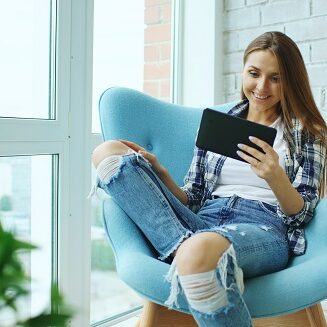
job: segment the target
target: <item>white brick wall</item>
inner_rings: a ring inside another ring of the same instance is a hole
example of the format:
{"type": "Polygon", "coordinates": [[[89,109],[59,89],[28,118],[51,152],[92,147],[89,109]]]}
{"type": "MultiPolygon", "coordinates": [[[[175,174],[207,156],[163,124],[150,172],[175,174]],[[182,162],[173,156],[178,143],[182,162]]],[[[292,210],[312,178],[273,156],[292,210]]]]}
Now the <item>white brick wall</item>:
{"type": "Polygon", "coordinates": [[[322,15],[326,15],[327,13],[327,1],[325,0],[312,0],[312,7],[313,15],[318,15],[316,16],[322,15]]]}
{"type": "Polygon", "coordinates": [[[310,16],[310,1],[304,0],[300,1],[296,0],[291,1],[279,2],[263,5],[261,6],[262,18],[262,25],[277,24],[283,22],[287,22],[296,20],[297,21],[305,18],[310,16]]]}
{"type": "MultiPolygon", "coordinates": [[[[319,39],[325,39],[327,32],[327,14],[323,16],[309,18],[298,21],[287,23],[285,23],[285,30],[286,34],[290,36],[295,42],[307,41],[308,42],[319,39]]],[[[309,0],[304,0],[307,1],[309,0]]]]}
{"type": "Polygon", "coordinates": [[[327,43],[327,39],[322,39],[324,40],[320,40],[311,42],[311,58],[312,62],[322,62],[326,61],[327,43]]]}
{"type": "Polygon", "coordinates": [[[224,3],[224,9],[226,10],[230,10],[244,7],[245,5],[245,0],[225,0],[224,3]]]}
{"type": "Polygon", "coordinates": [[[258,11],[256,7],[246,7],[244,8],[238,9],[231,11],[229,11],[227,16],[226,14],[224,24],[226,30],[231,30],[249,28],[254,28],[260,24],[260,11],[258,11]]]}
{"type": "Polygon", "coordinates": [[[327,117],[327,0],[224,0],[224,74],[224,91],[225,101],[233,101],[239,99],[240,95],[242,64],[242,58],[244,49],[254,38],[267,31],[280,31],[285,33],[291,37],[298,45],[306,64],[315,100],[324,117],[327,117]]]}

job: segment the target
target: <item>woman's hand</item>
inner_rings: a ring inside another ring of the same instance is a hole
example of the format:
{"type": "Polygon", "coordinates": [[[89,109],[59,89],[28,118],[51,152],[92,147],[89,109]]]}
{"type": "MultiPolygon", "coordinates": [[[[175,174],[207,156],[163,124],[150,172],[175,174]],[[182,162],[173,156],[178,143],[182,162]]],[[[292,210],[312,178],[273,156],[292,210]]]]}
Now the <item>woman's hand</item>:
{"type": "Polygon", "coordinates": [[[250,141],[260,147],[264,152],[263,153],[256,149],[252,147],[242,144],[238,144],[238,147],[243,151],[237,151],[237,154],[251,165],[251,169],[255,172],[257,176],[262,178],[266,180],[267,182],[271,181],[278,176],[278,173],[280,173],[279,157],[275,150],[267,143],[259,139],[254,137],[250,137],[250,141]],[[249,156],[248,154],[252,155],[253,157],[249,156]]]}
{"type": "Polygon", "coordinates": [[[152,166],[152,169],[159,175],[163,173],[165,169],[160,163],[156,156],[153,154],[145,150],[144,148],[137,144],[133,142],[125,140],[120,139],[117,141],[119,141],[138,153],[140,153],[143,157],[149,161],[152,166]]]}
{"type": "Polygon", "coordinates": [[[246,145],[240,144],[237,146],[243,151],[237,151],[238,155],[250,164],[252,169],[256,174],[258,176],[266,180],[274,193],[279,203],[279,206],[286,215],[293,215],[298,213],[304,207],[304,200],[290,182],[288,177],[285,172],[279,164],[279,156],[269,144],[257,138],[250,137],[251,142],[259,146],[265,153],[262,153],[254,148],[246,145]],[[252,155],[252,157],[243,152],[244,151],[252,155]]]}

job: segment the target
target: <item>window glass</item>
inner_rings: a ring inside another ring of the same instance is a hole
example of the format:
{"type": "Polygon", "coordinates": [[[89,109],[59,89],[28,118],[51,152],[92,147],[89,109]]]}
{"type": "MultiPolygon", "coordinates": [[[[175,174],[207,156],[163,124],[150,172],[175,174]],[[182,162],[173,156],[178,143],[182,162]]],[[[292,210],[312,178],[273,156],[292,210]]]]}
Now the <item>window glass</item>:
{"type": "Polygon", "coordinates": [[[51,0],[11,0],[9,1],[0,1],[0,40],[1,44],[0,59],[0,87],[1,91],[0,104],[0,117],[35,118],[50,119],[49,94],[50,84],[49,79],[51,29],[51,0]]]}
{"type": "Polygon", "coordinates": [[[0,157],[0,222],[4,229],[13,233],[17,239],[29,242],[37,246],[39,248],[32,251],[20,253],[20,257],[27,275],[31,276],[30,288],[31,292],[20,304],[19,310],[23,316],[27,317],[38,314],[48,306],[50,302],[50,288],[52,277],[52,271],[54,264],[52,256],[53,247],[56,243],[53,239],[53,225],[52,220],[53,204],[53,188],[52,184],[53,168],[53,156],[49,155],[37,155],[30,156],[0,157]]]}
{"type": "MultiPolygon", "coordinates": [[[[98,104],[101,94],[108,88],[117,86],[131,88],[165,101],[170,101],[171,95],[171,23],[172,1],[168,0],[153,1],[145,0],[127,0],[123,1],[107,0],[94,0],[94,7],[93,91],[92,116],[92,133],[101,133],[98,112],[98,104]]],[[[121,314],[142,304],[141,298],[122,282],[116,273],[114,255],[107,239],[102,223],[101,200],[94,198],[92,202],[92,245],[91,298],[91,322],[95,322],[121,314]]],[[[100,198],[106,196],[99,189],[100,198]]],[[[96,174],[93,170],[93,182],[96,174]]]]}
{"type": "Polygon", "coordinates": [[[98,116],[98,102],[101,95],[104,90],[110,87],[117,86],[123,86],[141,90],[143,86],[144,38],[144,6],[143,1],[137,0],[127,0],[123,1],[109,0],[94,0],[94,36],[93,40],[94,44],[93,53],[93,121],[92,128],[93,132],[100,132],[100,128],[98,116]]]}
{"type": "Polygon", "coordinates": [[[142,91],[161,100],[170,101],[171,97],[171,23],[172,1],[168,0],[155,1],[133,0],[118,1],[114,0],[94,0],[94,35],[93,40],[94,44],[93,55],[93,100],[92,131],[100,134],[100,126],[98,114],[98,104],[101,94],[108,88],[117,86],[130,88],[142,91]]]}

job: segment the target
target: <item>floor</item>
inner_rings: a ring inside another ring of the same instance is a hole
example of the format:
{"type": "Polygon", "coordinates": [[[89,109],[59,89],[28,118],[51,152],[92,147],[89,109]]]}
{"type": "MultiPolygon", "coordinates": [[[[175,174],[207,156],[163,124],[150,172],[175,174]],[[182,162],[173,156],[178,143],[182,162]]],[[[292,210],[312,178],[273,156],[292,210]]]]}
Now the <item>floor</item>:
{"type": "MultiPolygon", "coordinates": [[[[126,321],[120,323],[114,326],[117,327],[135,327],[136,324],[139,318],[139,316],[137,316],[132,318],[131,318],[126,321]]],[[[324,311],[326,322],[327,320],[327,300],[326,300],[322,302],[322,307],[324,311]]]]}
{"type": "Polygon", "coordinates": [[[115,325],[115,327],[135,327],[136,324],[139,318],[140,317],[134,317],[132,318],[131,318],[124,322],[118,323],[120,324],[115,325]]]}

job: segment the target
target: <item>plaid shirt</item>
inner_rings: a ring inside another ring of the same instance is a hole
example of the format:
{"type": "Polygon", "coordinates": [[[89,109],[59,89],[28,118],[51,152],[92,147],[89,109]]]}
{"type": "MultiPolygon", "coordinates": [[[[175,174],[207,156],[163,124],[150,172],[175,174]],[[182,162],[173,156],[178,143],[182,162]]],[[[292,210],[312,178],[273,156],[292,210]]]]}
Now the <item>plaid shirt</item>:
{"type": "MultiPolygon", "coordinates": [[[[300,121],[297,119],[293,119],[292,140],[289,141],[284,155],[285,165],[285,171],[290,181],[294,187],[302,197],[304,201],[304,205],[301,211],[294,215],[285,215],[278,204],[277,207],[277,214],[288,226],[288,239],[290,250],[296,255],[301,255],[305,253],[306,247],[306,243],[304,233],[304,225],[312,219],[314,210],[319,200],[319,187],[324,167],[326,155],[326,148],[322,142],[316,138],[303,131],[300,121]]],[[[184,179],[184,186],[180,188],[187,193],[188,199],[187,205],[192,211],[197,212],[204,203],[206,199],[210,199],[225,161],[227,157],[219,155],[212,156],[211,152],[199,148],[195,146],[193,158],[189,170],[184,179]]],[[[248,108],[248,101],[245,99],[232,108],[228,113],[234,116],[244,117],[248,108]]]]}

